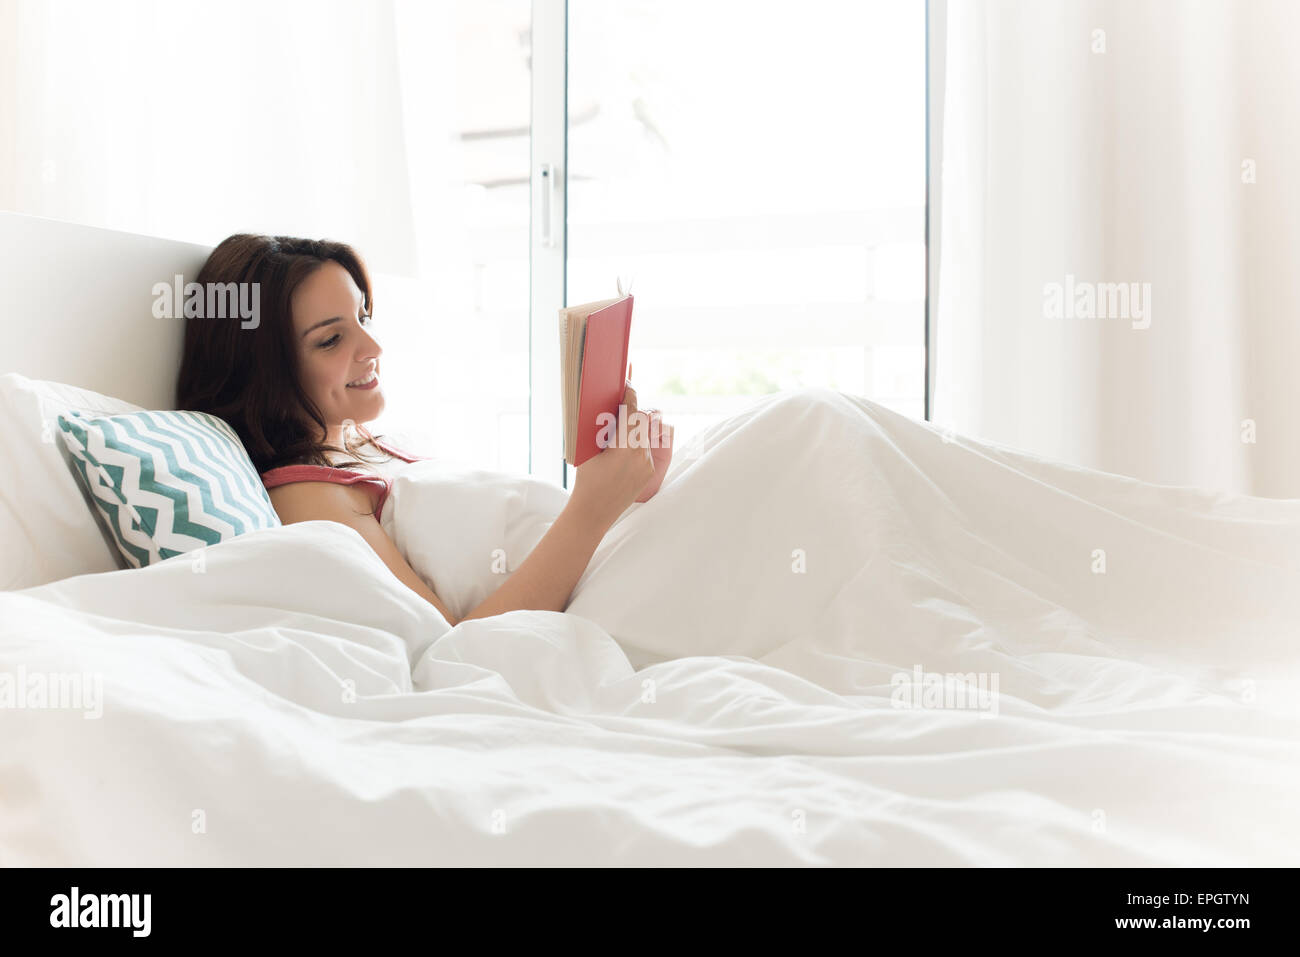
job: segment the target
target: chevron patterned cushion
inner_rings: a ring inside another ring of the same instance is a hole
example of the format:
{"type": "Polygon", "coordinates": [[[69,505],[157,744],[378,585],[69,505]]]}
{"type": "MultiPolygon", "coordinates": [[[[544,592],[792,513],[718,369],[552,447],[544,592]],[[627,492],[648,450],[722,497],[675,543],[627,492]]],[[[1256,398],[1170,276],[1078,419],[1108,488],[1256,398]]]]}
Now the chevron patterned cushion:
{"type": "Polygon", "coordinates": [[[235,431],[223,420],[206,413],[191,411],[145,411],[97,417],[72,410],[58,417],[59,435],[69,451],[75,473],[108,523],[118,548],[130,566],[138,568],[251,531],[275,527],[281,524],[265,489],[235,431]]]}

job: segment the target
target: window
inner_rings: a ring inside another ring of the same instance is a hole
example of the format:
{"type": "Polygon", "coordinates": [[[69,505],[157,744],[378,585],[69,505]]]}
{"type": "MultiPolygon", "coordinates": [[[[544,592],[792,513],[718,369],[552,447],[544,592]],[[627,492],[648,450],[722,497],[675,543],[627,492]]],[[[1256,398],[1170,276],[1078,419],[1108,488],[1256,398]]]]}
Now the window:
{"type": "Polygon", "coordinates": [[[925,4],[812,0],[800,4],[677,0],[394,0],[390,3],[126,0],[109,5],[52,0],[10,0],[0,7],[0,46],[12,55],[0,85],[0,132],[15,148],[0,157],[0,206],[19,212],[212,245],[231,233],[250,231],[344,239],[362,251],[374,274],[388,407],[377,429],[411,433],[422,449],[476,466],[561,479],[557,311],[562,305],[614,296],[616,276],[633,279],[633,375],[643,403],[663,407],[683,443],[707,424],[775,390],[818,384],[865,395],[920,418],[924,382],[925,4]],[[551,248],[539,244],[539,165],[544,160],[561,172],[556,199],[566,241],[551,248]]]}

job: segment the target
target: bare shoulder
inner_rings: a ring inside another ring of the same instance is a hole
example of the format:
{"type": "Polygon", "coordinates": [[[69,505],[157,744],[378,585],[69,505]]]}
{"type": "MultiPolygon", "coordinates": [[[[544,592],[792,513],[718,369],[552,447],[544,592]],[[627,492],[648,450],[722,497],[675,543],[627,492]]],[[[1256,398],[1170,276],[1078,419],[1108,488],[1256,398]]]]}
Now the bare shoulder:
{"type": "Polygon", "coordinates": [[[319,481],[302,481],[279,486],[268,491],[270,501],[283,524],[316,520],[331,520],[353,525],[358,521],[367,518],[374,520],[370,514],[373,509],[372,494],[364,487],[319,481]]]}

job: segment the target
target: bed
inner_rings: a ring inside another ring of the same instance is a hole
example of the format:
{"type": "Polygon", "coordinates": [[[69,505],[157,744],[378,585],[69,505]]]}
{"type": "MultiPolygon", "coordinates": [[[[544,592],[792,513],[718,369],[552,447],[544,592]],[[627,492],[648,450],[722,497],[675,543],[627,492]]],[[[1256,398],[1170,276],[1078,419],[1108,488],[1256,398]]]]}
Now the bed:
{"type": "MultiPolygon", "coordinates": [[[[43,555],[40,531],[21,521],[44,506],[23,475],[7,476],[8,553],[24,556],[0,605],[0,863],[8,866],[561,865],[1139,866],[1294,865],[1300,857],[1294,802],[1300,791],[1300,503],[1154,486],[942,432],[859,397],[816,388],[766,397],[679,450],[659,496],[628,511],[601,544],[566,613],[521,611],[453,626],[393,577],[353,529],[322,521],[261,529],[142,568],[104,567],[106,553],[43,555]],[[53,684],[77,679],[82,695],[54,707],[53,684]]],[[[149,314],[152,284],[196,272],[207,250],[189,245],[0,213],[0,271],[11,307],[4,372],[147,408],[168,409],[180,329],[149,314]]],[[[534,541],[563,494],[532,479],[458,471],[434,460],[394,483],[392,531],[467,600],[492,584],[488,556],[500,540],[534,541]]],[[[89,552],[98,534],[90,508],[65,513],[89,552]]]]}

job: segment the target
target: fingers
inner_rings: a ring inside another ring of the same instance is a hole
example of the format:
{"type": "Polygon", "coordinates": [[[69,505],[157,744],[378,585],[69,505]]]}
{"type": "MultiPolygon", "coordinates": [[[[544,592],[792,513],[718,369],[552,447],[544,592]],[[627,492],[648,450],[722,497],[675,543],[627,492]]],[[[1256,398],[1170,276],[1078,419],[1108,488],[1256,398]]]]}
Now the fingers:
{"type": "MultiPolygon", "coordinates": [[[[644,410],[638,409],[636,392],[629,379],[626,381],[623,401],[628,431],[634,430],[639,420],[639,416],[643,415],[647,417],[648,448],[672,448],[674,427],[663,422],[661,411],[653,408],[644,410]]],[[[629,364],[629,375],[631,369],[629,364]]]]}
{"type": "Polygon", "coordinates": [[[671,424],[663,421],[661,411],[657,409],[646,410],[651,416],[651,434],[653,443],[658,447],[671,447],[674,428],[671,424]]]}
{"type": "Polygon", "coordinates": [[[655,409],[646,410],[646,414],[650,416],[649,429],[650,444],[652,448],[661,446],[661,436],[663,427],[661,411],[655,409]]]}
{"type": "MultiPolygon", "coordinates": [[[[652,408],[638,412],[638,417],[634,420],[630,415],[628,420],[629,436],[635,436],[634,430],[644,423],[645,431],[641,434],[645,436],[647,446],[650,450],[671,449],[673,442],[674,427],[663,420],[662,411],[652,408]]],[[[639,448],[640,442],[633,439],[639,448]]],[[[657,455],[656,460],[664,457],[657,455]]]]}

